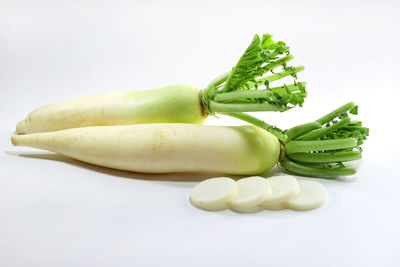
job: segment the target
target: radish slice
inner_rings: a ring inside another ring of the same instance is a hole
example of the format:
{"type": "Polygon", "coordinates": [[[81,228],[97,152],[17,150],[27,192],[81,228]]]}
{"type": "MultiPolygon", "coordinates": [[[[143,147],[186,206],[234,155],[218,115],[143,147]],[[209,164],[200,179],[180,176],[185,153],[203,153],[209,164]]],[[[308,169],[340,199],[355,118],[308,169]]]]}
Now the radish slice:
{"type": "Polygon", "coordinates": [[[299,192],[299,184],[296,179],[292,176],[288,175],[279,176],[268,178],[267,181],[271,184],[272,190],[271,194],[261,205],[265,207],[265,208],[269,207],[273,207],[273,206],[290,200],[296,196],[299,192]]]}
{"type": "Polygon", "coordinates": [[[223,210],[228,208],[228,202],[236,196],[237,192],[237,187],[236,183],[233,179],[222,177],[218,177],[205,180],[197,184],[193,189],[191,193],[190,199],[191,203],[197,207],[202,209],[214,211],[223,210]]]}
{"type": "Polygon", "coordinates": [[[294,210],[299,210],[301,211],[314,209],[319,207],[323,205],[326,199],[327,192],[324,186],[320,183],[314,181],[308,180],[299,180],[298,182],[300,186],[300,191],[298,195],[292,199],[283,204],[288,208],[294,210]]]}
{"type": "Polygon", "coordinates": [[[244,213],[255,213],[260,212],[266,209],[262,206],[260,205],[256,205],[254,206],[249,206],[241,208],[235,209],[234,210],[231,206],[231,209],[237,212],[244,213]]]}
{"type": "Polygon", "coordinates": [[[287,209],[286,208],[283,204],[278,203],[280,204],[265,204],[259,205],[262,207],[267,210],[273,210],[275,211],[287,209]]]}
{"type": "Polygon", "coordinates": [[[235,198],[230,201],[229,206],[232,210],[239,212],[248,213],[258,212],[264,209],[260,204],[266,200],[271,193],[271,186],[267,180],[267,179],[260,177],[251,177],[247,178],[244,178],[237,181],[238,193],[235,198]]]}

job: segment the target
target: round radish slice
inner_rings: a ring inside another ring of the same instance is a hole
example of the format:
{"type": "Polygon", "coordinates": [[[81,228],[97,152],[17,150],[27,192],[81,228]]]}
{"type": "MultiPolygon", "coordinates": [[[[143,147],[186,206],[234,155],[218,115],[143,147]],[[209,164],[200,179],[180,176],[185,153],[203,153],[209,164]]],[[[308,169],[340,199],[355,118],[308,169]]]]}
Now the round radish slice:
{"type": "Polygon", "coordinates": [[[239,212],[248,213],[257,212],[263,210],[263,207],[259,204],[263,202],[267,199],[271,192],[271,187],[267,179],[260,177],[251,177],[247,178],[244,178],[237,181],[238,193],[235,198],[230,201],[229,206],[232,210],[239,212]]]}
{"type": "Polygon", "coordinates": [[[197,184],[193,189],[191,193],[190,199],[191,203],[197,207],[202,209],[214,211],[223,210],[228,208],[228,202],[236,196],[237,192],[237,187],[236,183],[233,179],[222,177],[218,177],[205,180],[197,184]]]}
{"type": "Polygon", "coordinates": [[[282,204],[278,203],[280,204],[275,204],[265,205],[267,204],[259,205],[262,207],[267,210],[275,210],[273,211],[283,210],[287,208],[282,204]]]}
{"type": "Polygon", "coordinates": [[[323,205],[326,199],[327,192],[324,186],[320,183],[314,181],[308,180],[299,180],[298,182],[300,187],[300,191],[297,196],[283,204],[288,208],[294,210],[299,210],[301,211],[314,209],[319,207],[323,205]]]}
{"type": "Polygon", "coordinates": [[[294,197],[299,193],[299,184],[296,179],[292,176],[288,175],[279,176],[268,178],[267,181],[271,184],[272,190],[271,194],[262,204],[265,208],[273,206],[290,200],[294,197]]]}

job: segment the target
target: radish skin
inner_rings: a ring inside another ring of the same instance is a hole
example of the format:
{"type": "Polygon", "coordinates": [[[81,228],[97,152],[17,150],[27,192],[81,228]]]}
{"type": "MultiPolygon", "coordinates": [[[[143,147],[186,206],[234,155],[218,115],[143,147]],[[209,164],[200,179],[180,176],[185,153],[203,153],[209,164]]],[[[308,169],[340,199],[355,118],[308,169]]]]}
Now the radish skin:
{"type": "Polygon", "coordinates": [[[199,99],[200,91],[191,85],[183,84],[178,84],[155,89],[142,91],[108,93],[83,97],[54,103],[42,106],[30,113],[27,118],[18,123],[16,127],[16,132],[20,134],[27,133],[47,132],[80,127],[92,126],[123,125],[147,123],[193,123],[200,124],[205,121],[206,116],[203,114],[199,99]]]}
{"type": "Polygon", "coordinates": [[[13,136],[12,143],[16,146],[28,146],[51,151],[61,154],[86,162],[101,166],[137,172],[152,173],[191,172],[214,172],[230,174],[253,175],[263,173],[272,168],[279,160],[280,144],[277,138],[266,131],[254,126],[210,126],[194,124],[166,123],[164,124],[142,124],[123,126],[107,126],[85,127],[52,132],[13,136]]]}

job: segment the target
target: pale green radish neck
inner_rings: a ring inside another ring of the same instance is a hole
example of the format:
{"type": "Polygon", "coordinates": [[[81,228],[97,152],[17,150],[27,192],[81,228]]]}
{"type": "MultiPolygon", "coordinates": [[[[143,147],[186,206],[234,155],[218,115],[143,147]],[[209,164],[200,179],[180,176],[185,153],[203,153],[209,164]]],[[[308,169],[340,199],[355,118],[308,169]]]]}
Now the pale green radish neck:
{"type": "Polygon", "coordinates": [[[244,126],[230,127],[198,125],[194,124],[167,123],[163,124],[141,124],[125,126],[104,126],[76,128],[53,132],[13,136],[12,143],[17,146],[28,146],[55,152],[83,161],[97,165],[136,172],[153,173],[186,172],[211,172],[248,175],[260,174],[270,169],[278,162],[280,151],[280,144],[278,139],[270,133],[254,126],[244,126]]]}
{"type": "Polygon", "coordinates": [[[79,127],[105,125],[122,125],[146,123],[167,123],[174,122],[178,123],[182,122],[189,123],[204,123],[206,116],[202,116],[202,111],[199,99],[199,90],[190,85],[184,84],[178,84],[155,89],[142,91],[108,93],[78,98],[54,103],[43,106],[30,113],[27,118],[19,123],[16,128],[17,133],[31,133],[53,131],[79,127]]]}

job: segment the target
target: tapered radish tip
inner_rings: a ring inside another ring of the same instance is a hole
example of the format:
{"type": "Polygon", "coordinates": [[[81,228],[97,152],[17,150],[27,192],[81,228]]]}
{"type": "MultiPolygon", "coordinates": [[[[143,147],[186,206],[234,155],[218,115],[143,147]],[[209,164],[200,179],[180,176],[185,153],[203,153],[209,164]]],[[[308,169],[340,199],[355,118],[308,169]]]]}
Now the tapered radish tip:
{"type": "Polygon", "coordinates": [[[25,125],[25,120],[23,120],[19,122],[16,126],[16,132],[19,134],[23,134],[26,132],[24,131],[25,125]]]}
{"type": "Polygon", "coordinates": [[[17,146],[17,137],[16,136],[12,136],[11,139],[12,144],[15,146],[17,146]]]}

